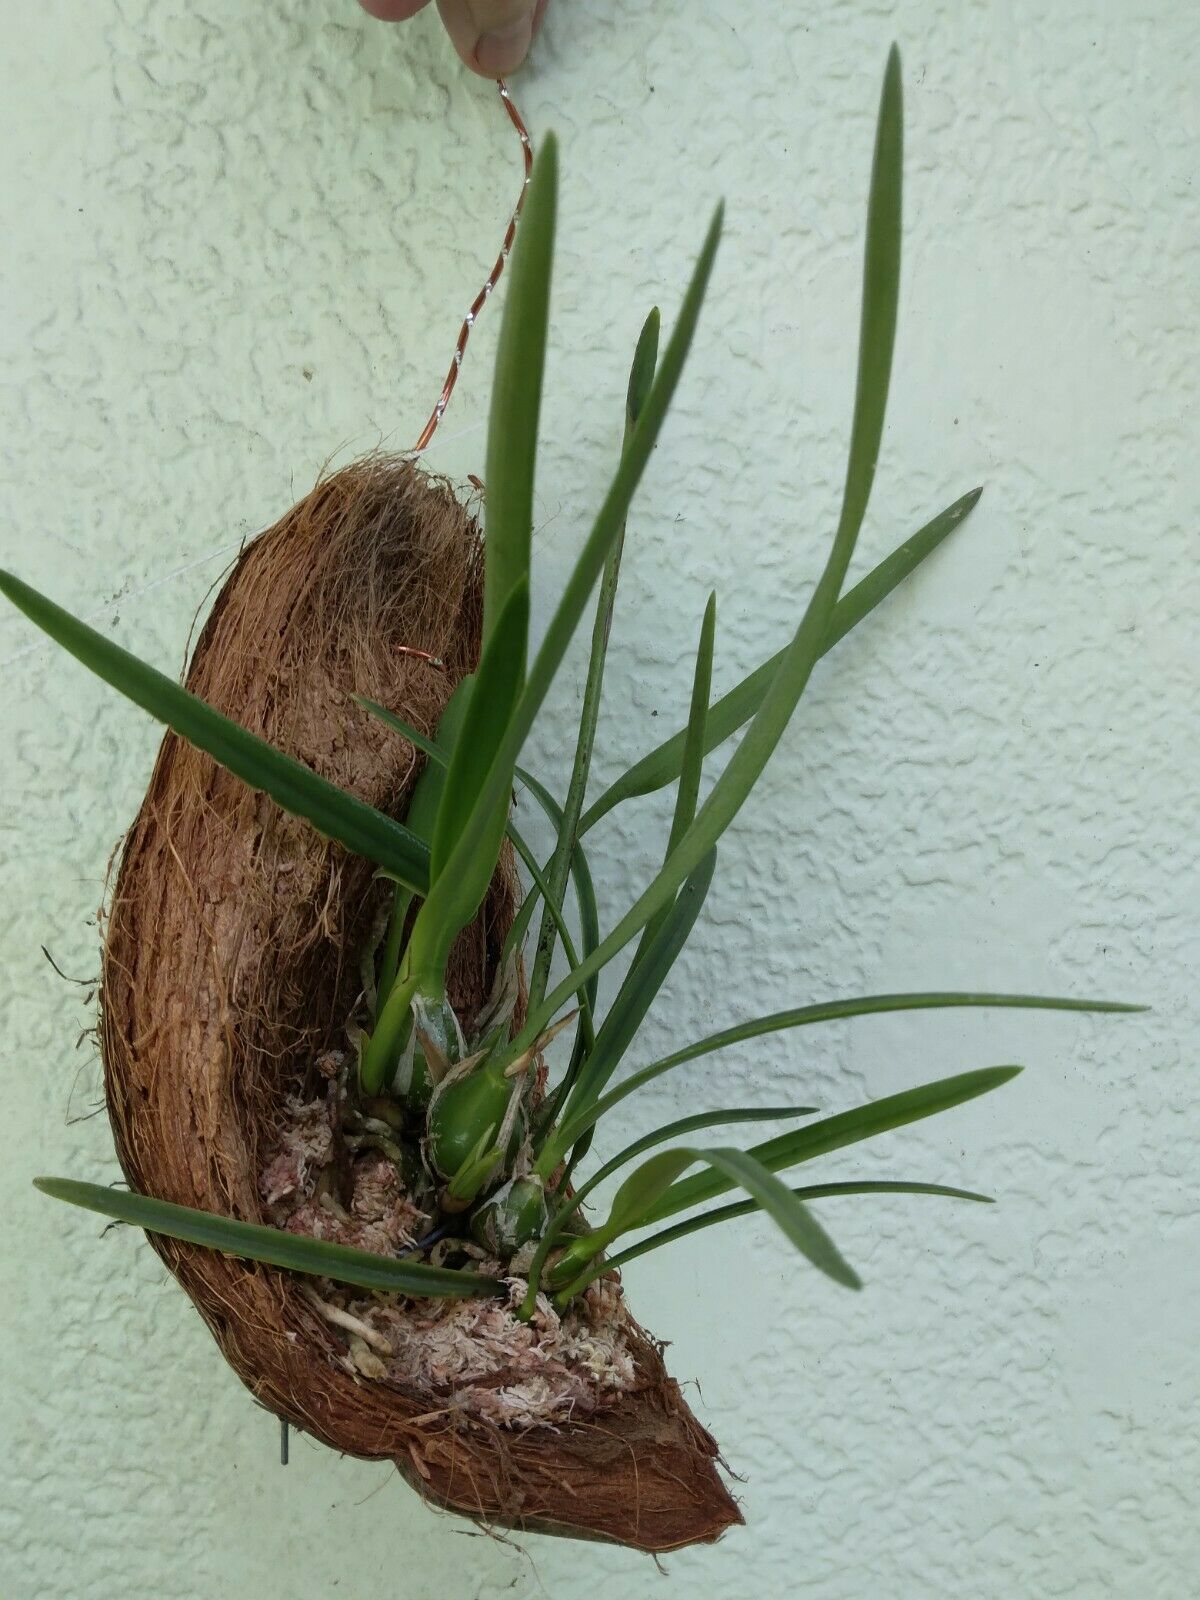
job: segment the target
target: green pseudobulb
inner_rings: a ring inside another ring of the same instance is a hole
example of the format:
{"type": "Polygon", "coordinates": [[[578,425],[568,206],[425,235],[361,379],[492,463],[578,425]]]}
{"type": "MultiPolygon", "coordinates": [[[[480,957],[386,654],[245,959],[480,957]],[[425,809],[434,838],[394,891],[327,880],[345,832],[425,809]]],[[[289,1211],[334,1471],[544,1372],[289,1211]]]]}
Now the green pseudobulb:
{"type": "Polygon", "coordinates": [[[496,1256],[507,1258],[525,1245],[540,1237],[548,1220],[548,1209],[543,1182],[535,1176],[531,1175],[508,1181],[474,1208],[471,1220],[471,1233],[476,1242],[496,1256]]]}
{"type": "MultiPolygon", "coordinates": [[[[431,1169],[450,1181],[468,1161],[476,1158],[497,1140],[514,1092],[514,1083],[505,1077],[503,1068],[490,1061],[456,1081],[449,1083],[433,1097],[427,1118],[426,1157],[431,1169]]],[[[518,1117],[506,1156],[516,1153],[511,1147],[523,1130],[518,1117]]]]}

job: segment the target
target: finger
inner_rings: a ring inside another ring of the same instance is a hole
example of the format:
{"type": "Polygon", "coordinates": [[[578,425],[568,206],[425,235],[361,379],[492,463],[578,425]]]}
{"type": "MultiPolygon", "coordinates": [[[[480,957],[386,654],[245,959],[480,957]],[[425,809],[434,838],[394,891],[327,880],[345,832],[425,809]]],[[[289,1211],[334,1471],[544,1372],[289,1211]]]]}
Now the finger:
{"type": "Polygon", "coordinates": [[[482,75],[494,78],[515,71],[528,54],[537,25],[545,8],[545,0],[539,4],[532,0],[438,0],[438,9],[455,48],[466,65],[482,75]]]}
{"type": "Polygon", "coordinates": [[[407,20],[425,7],[430,0],[358,0],[362,8],[375,18],[387,21],[398,21],[407,20]]]}

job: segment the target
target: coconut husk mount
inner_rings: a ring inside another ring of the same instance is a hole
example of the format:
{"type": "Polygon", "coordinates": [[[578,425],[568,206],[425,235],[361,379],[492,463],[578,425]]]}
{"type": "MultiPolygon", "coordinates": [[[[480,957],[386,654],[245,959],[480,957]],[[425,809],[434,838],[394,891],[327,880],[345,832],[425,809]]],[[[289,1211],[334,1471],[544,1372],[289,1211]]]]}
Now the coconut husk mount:
{"type": "MultiPolygon", "coordinates": [[[[345,1018],[360,986],[359,957],[383,892],[370,865],[327,841],[169,733],[120,859],[109,907],[103,970],[101,1031],[107,1101],[121,1164],[133,1188],[166,1200],[259,1223],[267,1219],[257,1179],[287,1097],[303,1093],[315,1057],[343,1037],[345,1018]]],[[[354,704],[353,694],[369,696],[431,733],[454,684],[476,664],[482,611],[482,549],[475,521],[450,490],[403,458],[373,458],[333,475],[245,549],[219,594],[196,646],[186,681],[192,692],[369,803],[401,818],[422,757],[354,704]]],[[[461,1417],[448,1397],[346,1371],[337,1336],[290,1274],[154,1235],[150,1241],[201,1313],[228,1361],[263,1407],[342,1453],[391,1461],[426,1500],[489,1524],[612,1541],[655,1553],[715,1539],[741,1516],[719,1474],[716,1443],[689,1411],[655,1341],[630,1322],[637,1383],[595,1419],[517,1431],[461,1417]]],[[[461,937],[451,970],[451,1000],[467,1016],[485,1001],[518,895],[512,862],[503,860],[479,918],[461,937]]]]}

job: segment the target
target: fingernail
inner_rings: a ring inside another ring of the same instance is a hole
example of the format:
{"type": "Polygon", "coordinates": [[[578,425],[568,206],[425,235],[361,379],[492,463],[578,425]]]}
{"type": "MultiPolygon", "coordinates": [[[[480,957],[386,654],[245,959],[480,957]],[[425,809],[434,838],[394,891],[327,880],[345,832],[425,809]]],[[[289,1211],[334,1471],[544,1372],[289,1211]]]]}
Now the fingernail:
{"type": "Polygon", "coordinates": [[[525,59],[531,45],[533,28],[532,14],[503,28],[483,33],[475,49],[475,60],[481,71],[494,76],[502,76],[515,70],[525,59]]]}

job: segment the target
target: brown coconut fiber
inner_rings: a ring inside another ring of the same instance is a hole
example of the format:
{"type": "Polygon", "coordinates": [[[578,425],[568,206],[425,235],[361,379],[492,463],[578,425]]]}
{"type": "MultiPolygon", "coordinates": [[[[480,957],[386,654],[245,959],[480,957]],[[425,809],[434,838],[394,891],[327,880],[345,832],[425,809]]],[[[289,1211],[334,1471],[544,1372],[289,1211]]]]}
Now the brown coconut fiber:
{"type": "MultiPolygon", "coordinates": [[[[371,866],[319,836],[170,733],[123,851],[109,910],[102,987],[102,1038],[107,1099],[121,1164],[132,1187],[148,1195],[253,1222],[267,1222],[257,1180],[290,1096],[314,1093],[313,1063],[323,1050],[345,1043],[344,1023],[360,986],[359,957],[381,902],[371,866]]],[[[450,490],[403,459],[375,457],[332,475],[242,553],[216,601],[189,665],[189,689],[370,804],[400,817],[420,763],[413,749],[353,703],[363,693],[431,733],[453,685],[477,660],[481,619],[481,546],[477,525],[450,490]]],[[[657,1553],[715,1539],[741,1517],[718,1472],[716,1442],[692,1415],[652,1339],[630,1324],[638,1381],[590,1421],[516,1431],[467,1419],[442,1397],[348,1372],[337,1336],[291,1274],[153,1235],[150,1241],[200,1311],[226,1357],[261,1405],[342,1453],[391,1461],[426,1500],[489,1524],[611,1541],[657,1553]]],[[[458,941],[450,997],[466,1017],[486,999],[518,891],[511,861],[503,862],[478,921],[458,941]]]]}

